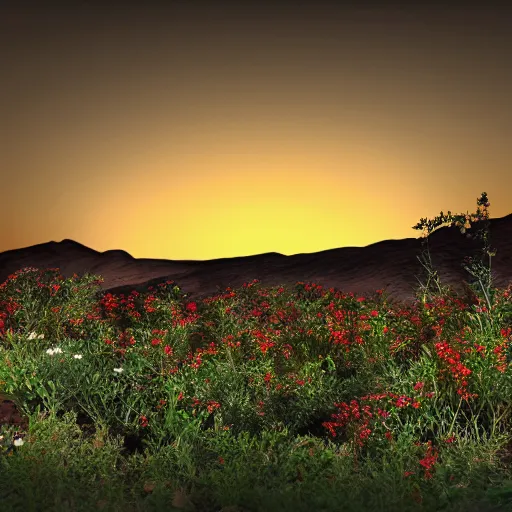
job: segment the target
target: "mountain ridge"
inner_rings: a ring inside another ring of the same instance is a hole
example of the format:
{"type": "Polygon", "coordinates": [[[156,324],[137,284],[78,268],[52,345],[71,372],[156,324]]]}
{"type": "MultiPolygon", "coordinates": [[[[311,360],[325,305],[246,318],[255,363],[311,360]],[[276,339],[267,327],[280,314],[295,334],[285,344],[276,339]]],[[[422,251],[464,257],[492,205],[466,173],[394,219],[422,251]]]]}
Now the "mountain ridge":
{"type": "MultiPolygon", "coordinates": [[[[287,256],[276,252],[245,256],[207,260],[171,260],[134,257],[124,250],[115,249],[99,252],[69,238],[6,251],[0,253],[0,284],[16,271],[26,267],[43,269],[58,268],[65,278],[88,273],[103,276],[104,282],[99,286],[101,293],[128,294],[133,290],[143,293],[148,291],[149,286],[173,280],[188,297],[197,300],[215,295],[229,287],[235,289],[256,279],[260,280],[262,287],[284,286],[290,290],[299,282],[320,284],[324,289],[334,288],[346,294],[373,295],[377,289],[385,289],[391,299],[408,302],[412,302],[420,281],[426,283],[426,275],[418,257],[422,255],[424,238],[412,238],[382,240],[363,247],[344,247],[287,256]]],[[[479,255],[484,242],[462,235],[457,226],[441,226],[428,236],[428,243],[434,270],[438,271],[442,284],[451,285],[459,292],[464,291],[464,282],[472,278],[461,266],[464,257],[479,255]]],[[[499,218],[489,219],[490,247],[498,250],[491,265],[496,287],[505,289],[512,280],[512,214],[499,218]]],[[[478,223],[474,223],[465,233],[472,236],[478,223]]]]}

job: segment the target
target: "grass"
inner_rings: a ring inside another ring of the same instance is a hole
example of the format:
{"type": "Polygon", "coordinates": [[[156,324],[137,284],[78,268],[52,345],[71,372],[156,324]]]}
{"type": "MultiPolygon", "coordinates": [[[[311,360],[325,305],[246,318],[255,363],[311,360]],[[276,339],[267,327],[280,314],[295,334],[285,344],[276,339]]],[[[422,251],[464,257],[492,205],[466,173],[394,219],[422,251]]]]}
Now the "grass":
{"type": "MultiPolygon", "coordinates": [[[[414,304],[390,304],[381,289],[372,297],[360,297],[299,282],[292,292],[280,287],[263,290],[256,281],[199,303],[188,301],[171,281],[141,296],[135,292],[125,299],[97,293],[98,276],[64,279],[56,269],[21,269],[0,286],[0,392],[14,400],[30,422],[26,433],[3,428],[0,449],[0,498],[3,511],[164,511],[183,510],[208,511],[512,511],[511,433],[512,386],[509,345],[512,339],[512,283],[505,291],[491,288],[490,259],[494,253],[485,245],[489,269],[475,263],[470,271],[475,278],[465,299],[440,285],[427,260],[428,282],[418,293],[414,304]]],[[[415,228],[427,227],[429,232],[446,221],[467,229],[471,220],[482,224],[487,217],[487,195],[482,194],[476,216],[443,214],[430,223],[423,219],[415,228]]]]}

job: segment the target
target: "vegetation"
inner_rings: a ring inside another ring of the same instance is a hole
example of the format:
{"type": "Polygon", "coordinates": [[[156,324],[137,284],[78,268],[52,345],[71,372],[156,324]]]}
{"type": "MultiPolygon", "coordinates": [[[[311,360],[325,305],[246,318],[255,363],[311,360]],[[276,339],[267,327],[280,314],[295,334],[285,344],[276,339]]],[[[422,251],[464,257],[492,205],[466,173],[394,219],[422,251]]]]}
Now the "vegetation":
{"type": "MultiPolygon", "coordinates": [[[[29,420],[27,432],[0,431],[0,498],[3,511],[154,511],[162,510],[231,511],[512,511],[512,477],[510,465],[512,388],[510,346],[512,339],[512,284],[505,290],[493,289],[487,229],[483,234],[483,261],[488,257],[489,267],[467,260],[463,263],[474,279],[465,300],[441,285],[427,258],[423,259],[429,278],[413,305],[389,304],[383,289],[369,298],[297,282],[293,294],[280,287],[263,290],[256,281],[199,303],[188,301],[171,281],[141,296],[135,292],[128,297],[98,296],[98,276],[65,279],[55,270],[21,269],[0,286],[0,392],[12,398],[29,420]]],[[[444,222],[459,226],[463,235],[473,222],[486,227],[488,199],[483,192],[475,215],[442,215],[414,226],[429,234],[444,222]]]]}

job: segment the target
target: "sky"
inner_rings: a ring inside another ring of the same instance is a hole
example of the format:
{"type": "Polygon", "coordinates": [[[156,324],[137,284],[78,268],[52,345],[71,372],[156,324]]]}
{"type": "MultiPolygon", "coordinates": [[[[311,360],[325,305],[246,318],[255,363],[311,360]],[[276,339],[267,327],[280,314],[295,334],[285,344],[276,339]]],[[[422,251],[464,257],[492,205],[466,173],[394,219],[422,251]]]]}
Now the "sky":
{"type": "Polygon", "coordinates": [[[95,1],[53,2],[5,0],[0,2],[0,163],[2,198],[0,202],[0,252],[68,238],[98,251],[121,249],[135,257],[175,260],[206,260],[276,252],[287,255],[367,245],[386,239],[418,238],[422,233],[411,228],[423,218],[431,218],[449,210],[453,213],[476,212],[476,200],[484,190],[489,195],[491,219],[511,214],[512,114],[512,40],[510,8],[485,2],[486,7],[411,6],[409,2],[305,2],[205,1],[129,2],[95,1]]]}

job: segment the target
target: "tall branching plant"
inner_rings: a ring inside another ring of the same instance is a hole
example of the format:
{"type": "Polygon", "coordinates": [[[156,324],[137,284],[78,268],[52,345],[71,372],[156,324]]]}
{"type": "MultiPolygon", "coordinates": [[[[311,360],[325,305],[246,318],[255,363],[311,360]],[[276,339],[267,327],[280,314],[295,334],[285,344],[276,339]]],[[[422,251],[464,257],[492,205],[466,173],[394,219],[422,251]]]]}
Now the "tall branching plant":
{"type": "Polygon", "coordinates": [[[490,312],[492,306],[491,303],[494,296],[492,288],[491,258],[496,255],[496,250],[489,247],[490,236],[489,231],[490,226],[488,209],[490,205],[486,191],[477,200],[477,209],[475,214],[452,214],[449,210],[446,216],[441,210],[440,215],[431,220],[424,218],[412,229],[423,229],[422,238],[422,246],[427,248],[427,259],[423,250],[423,258],[417,257],[429,274],[426,285],[420,282],[421,291],[420,299],[424,304],[428,297],[432,295],[431,280],[436,285],[440,295],[446,294],[447,289],[440,284],[437,272],[433,270],[428,245],[428,236],[439,227],[447,224],[458,226],[462,235],[472,227],[471,222],[478,223],[482,222],[482,229],[476,231],[475,235],[465,234],[469,238],[473,237],[483,239],[482,257],[480,262],[475,262],[472,257],[466,257],[462,264],[463,268],[477,280],[468,284],[472,291],[478,296],[482,293],[490,312]],[[489,265],[487,269],[482,263],[487,255],[489,261],[489,265]]]}

